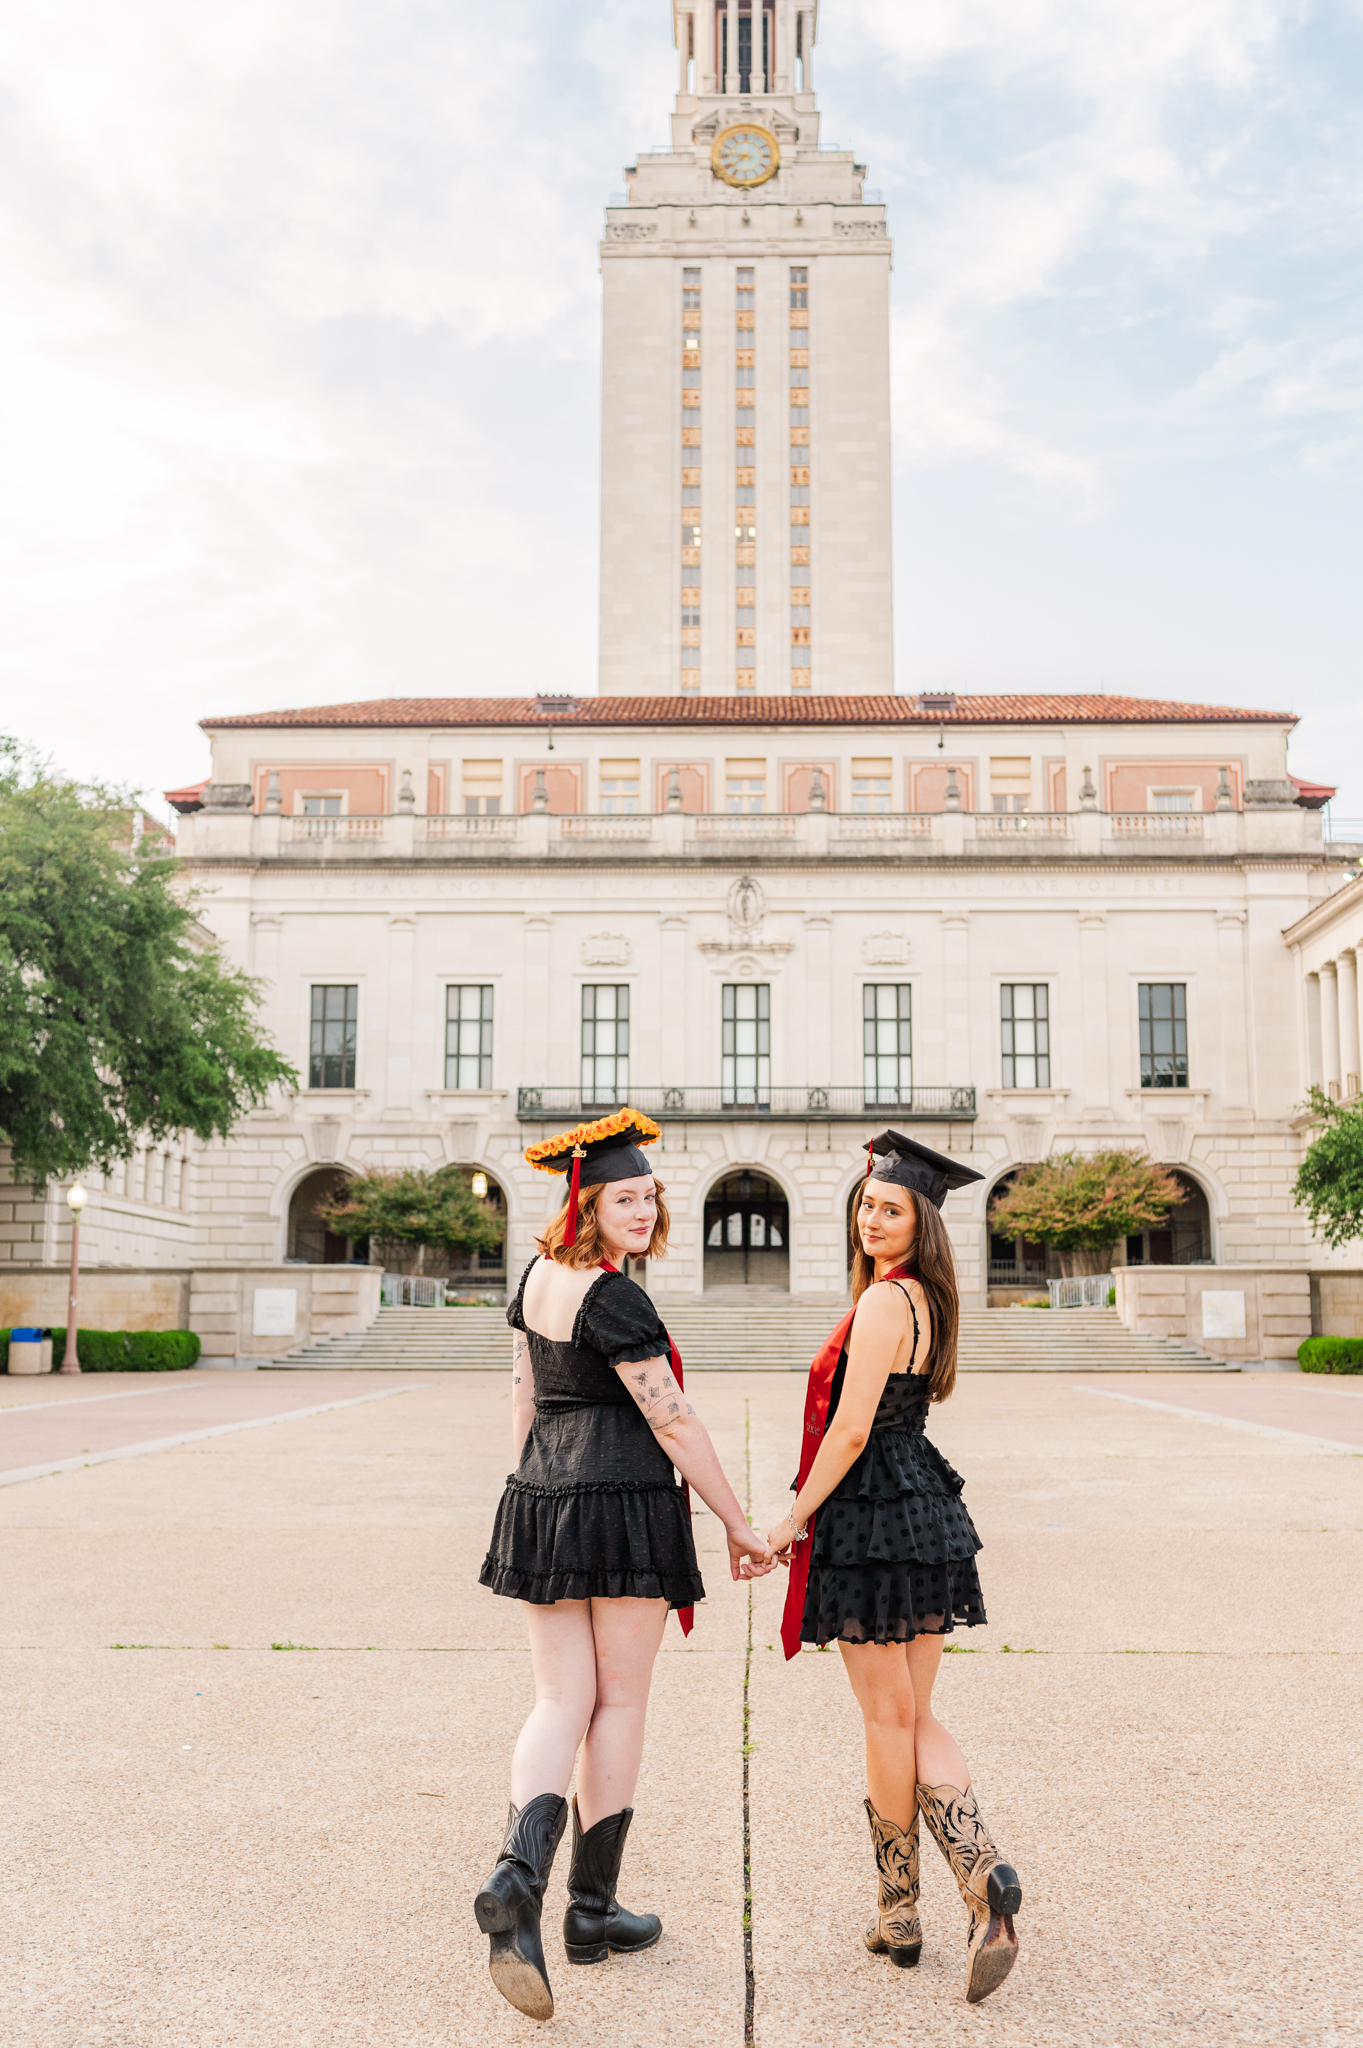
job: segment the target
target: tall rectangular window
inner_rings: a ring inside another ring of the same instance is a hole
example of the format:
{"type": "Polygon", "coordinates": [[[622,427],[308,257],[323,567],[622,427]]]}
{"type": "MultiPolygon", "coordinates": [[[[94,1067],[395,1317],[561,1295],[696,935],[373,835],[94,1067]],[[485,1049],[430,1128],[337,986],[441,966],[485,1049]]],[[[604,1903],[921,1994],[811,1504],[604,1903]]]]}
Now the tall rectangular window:
{"type": "Polygon", "coordinates": [[[1006,1089],[1050,1088],[1048,984],[1004,984],[1001,991],[1002,1085],[1006,1089]]]}
{"type": "Polygon", "coordinates": [[[491,985],[458,985],[447,987],[445,1082],[446,1089],[490,1089],[492,1084],[493,989],[491,985]]]}
{"type": "MultiPolygon", "coordinates": [[[[682,590],[679,659],[680,690],[685,694],[698,694],[701,686],[701,528],[700,524],[702,455],[700,395],[702,280],[700,267],[682,268],[682,383],[681,488],[682,534],[681,579],[682,590]]],[[[602,801],[607,810],[626,807],[602,801]]]]}
{"type": "Polygon", "coordinates": [[[792,400],[790,414],[790,548],[792,609],[791,626],[790,688],[803,691],[811,689],[810,531],[811,480],[808,401],[809,283],[808,266],[789,266],[789,339],[792,400]]]}
{"type": "Polygon", "coordinates": [[[640,765],[638,760],[615,760],[603,759],[600,768],[601,811],[605,814],[637,814],[639,810],[640,765]]]}
{"type": "Polygon", "coordinates": [[[358,993],[358,985],[313,985],[311,992],[311,1025],[309,1087],[314,1089],[355,1087],[358,993]]]}
{"type": "Polygon", "coordinates": [[[1138,1007],[1142,1087],[1188,1087],[1186,984],[1139,984],[1138,1007]]]}
{"type": "Polygon", "coordinates": [[[582,992],[581,1090],[583,1105],[614,1106],[623,1102],[629,1087],[629,985],[584,985],[582,992]]]}
{"type": "Polygon", "coordinates": [[[726,808],[730,814],[762,814],[765,807],[765,782],[766,764],[764,760],[729,760],[726,764],[726,808]]]}
{"type": "Polygon", "coordinates": [[[770,1107],[770,986],[766,984],[724,984],[722,992],[722,1100],[724,1108],[748,1106],[766,1109],[770,1107]]]}
{"type": "Polygon", "coordinates": [[[865,1107],[894,1107],[911,1102],[912,1086],[911,987],[906,984],[863,985],[863,1082],[865,1107]]]}

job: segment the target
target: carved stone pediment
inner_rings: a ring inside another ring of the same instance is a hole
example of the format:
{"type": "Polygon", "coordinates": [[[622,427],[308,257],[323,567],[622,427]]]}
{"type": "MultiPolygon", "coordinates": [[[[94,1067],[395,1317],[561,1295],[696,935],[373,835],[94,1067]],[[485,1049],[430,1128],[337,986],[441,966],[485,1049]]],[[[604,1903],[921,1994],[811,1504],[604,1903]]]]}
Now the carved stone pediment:
{"type": "Polygon", "coordinates": [[[867,965],[908,966],[910,954],[910,942],[906,933],[884,930],[869,935],[863,939],[861,947],[862,958],[867,965]]]}

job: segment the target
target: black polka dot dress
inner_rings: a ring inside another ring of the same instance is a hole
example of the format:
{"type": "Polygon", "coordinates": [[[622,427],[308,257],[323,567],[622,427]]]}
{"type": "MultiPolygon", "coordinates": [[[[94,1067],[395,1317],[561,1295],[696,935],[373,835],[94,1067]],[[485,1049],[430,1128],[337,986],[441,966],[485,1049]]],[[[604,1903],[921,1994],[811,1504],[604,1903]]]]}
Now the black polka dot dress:
{"type": "MultiPolygon", "coordinates": [[[[902,1643],[922,1634],[940,1634],[986,1622],[975,1557],[982,1546],[961,1496],[964,1482],[925,1434],[930,1392],[928,1375],[898,1374],[888,1378],[865,1449],[816,1514],[801,1631],[802,1642],[902,1643]]],[[[836,1403],[843,1367],[833,1383],[836,1403]]]]}

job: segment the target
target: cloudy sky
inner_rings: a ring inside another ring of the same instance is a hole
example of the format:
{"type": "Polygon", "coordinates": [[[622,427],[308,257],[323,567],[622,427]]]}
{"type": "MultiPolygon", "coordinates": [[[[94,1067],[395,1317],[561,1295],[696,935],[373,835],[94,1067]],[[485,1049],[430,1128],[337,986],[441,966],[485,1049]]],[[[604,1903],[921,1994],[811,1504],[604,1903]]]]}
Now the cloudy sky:
{"type": "MultiPolygon", "coordinates": [[[[0,30],[1,723],[75,771],[158,789],[207,772],[199,716],[353,697],[595,688],[600,208],[638,147],[662,142],[676,74],[667,1],[238,0],[217,10],[164,0],[10,0],[0,30]]],[[[1360,525],[1363,404],[1363,3],[1341,0],[823,0],[816,70],[826,140],[854,144],[890,207],[894,271],[898,686],[904,690],[1098,689],[1296,709],[1295,772],[1341,785],[1337,811],[1363,817],[1360,525]]]]}

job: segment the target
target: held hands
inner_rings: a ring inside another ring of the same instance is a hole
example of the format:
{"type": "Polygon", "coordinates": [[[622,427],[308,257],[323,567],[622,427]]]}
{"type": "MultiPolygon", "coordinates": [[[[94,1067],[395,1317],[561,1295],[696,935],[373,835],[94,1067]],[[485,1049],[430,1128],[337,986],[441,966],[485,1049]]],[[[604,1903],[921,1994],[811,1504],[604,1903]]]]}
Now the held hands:
{"type": "Polygon", "coordinates": [[[792,1523],[789,1515],[783,1517],[768,1533],[767,1541],[774,1562],[788,1568],[791,1562],[795,1543],[805,1539],[805,1531],[792,1523]]]}
{"type": "Polygon", "coordinates": [[[740,1524],[726,1531],[732,1579],[737,1580],[752,1580],[766,1575],[774,1568],[776,1560],[772,1555],[768,1544],[748,1524],[740,1524]]]}

